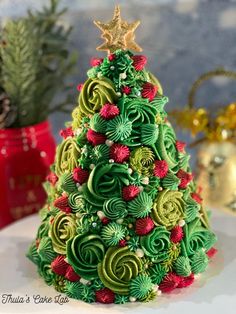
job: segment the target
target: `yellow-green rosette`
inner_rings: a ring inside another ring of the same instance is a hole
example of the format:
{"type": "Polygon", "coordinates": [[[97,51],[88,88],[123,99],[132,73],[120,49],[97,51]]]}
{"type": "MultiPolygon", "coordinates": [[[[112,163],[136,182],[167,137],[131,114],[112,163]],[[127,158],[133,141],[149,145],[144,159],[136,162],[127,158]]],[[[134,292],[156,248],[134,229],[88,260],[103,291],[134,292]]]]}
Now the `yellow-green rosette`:
{"type": "Polygon", "coordinates": [[[79,98],[79,107],[83,115],[88,116],[88,115],[92,115],[100,110],[103,105],[107,103],[115,103],[118,98],[117,93],[116,95],[115,87],[111,80],[108,79],[104,77],[99,79],[93,78],[89,78],[85,83],[81,91],[79,98]]]}
{"type": "Polygon", "coordinates": [[[76,138],[69,137],[63,141],[60,145],[59,144],[56,151],[55,166],[55,171],[58,176],[62,175],[64,173],[72,172],[74,168],[78,167],[78,160],[80,156],[81,151],[76,142],[76,138]]]}
{"type": "Polygon", "coordinates": [[[152,174],[153,173],[154,161],[154,155],[151,149],[147,147],[139,147],[141,148],[134,149],[130,157],[130,164],[131,168],[139,173],[139,174],[148,176],[152,174]]]}
{"type": "Polygon", "coordinates": [[[119,248],[114,247],[114,248],[110,247],[107,251],[102,262],[98,266],[98,274],[101,280],[105,286],[113,291],[118,294],[123,295],[128,295],[130,288],[130,281],[138,276],[142,268],[142,264],[140,258],[134,253],[130,251],[127,247],[119,248]]]}
{"type": "Polygon", "coordinates": [[[168,253],[170,246],[170,232],[165,229],[167,228],[160,226],[155,228],[154,228],[152,232],[149,234],[140,238],[140,243],[143,250],[145,254],[146,255],[151,258],[153,262],[161,262],[168,258],[168,253]]]}
{"type": "Polygon", "coordinates": [[[77,235],[72,239],[67,242],[67,253],[68,263],[72,266],[76,273],[80,275],[83,279],[90,280],[98,278],[97,268],[98,264],[102,261],[105,253],[105,248],[104,243],[100,236],[95,234],[84,234],[82,235],[77,235]]]}
{"type": "Polygon", "coordinates": [[[184,203],[182,192],[176,191],[171,191],[167,189],[160,192],[155,200],[153,205],[153,209],[151,215],[155,223],[161,225],[165,226],[168,230],[172,229],[180,220],[184,218],[185,202],[184,203]]]}
{"type": "Polygon", "coordinates": [[[77,227],[74,215],[68,214],[70,215],[63,213],[65,212],[59,212],[54,218],[49,231],[54,251],[60,254],[66,254],[66,245],[67,241],[75,236],[76,232],[76,227],[77,227]]]}

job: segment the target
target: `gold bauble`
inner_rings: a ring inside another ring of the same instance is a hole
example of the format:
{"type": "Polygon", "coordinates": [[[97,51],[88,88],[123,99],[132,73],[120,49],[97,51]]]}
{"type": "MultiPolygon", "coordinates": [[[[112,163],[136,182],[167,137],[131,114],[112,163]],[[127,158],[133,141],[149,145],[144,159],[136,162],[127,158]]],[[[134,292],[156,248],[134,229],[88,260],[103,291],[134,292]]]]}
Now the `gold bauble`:
{"type": "Polygon", "coordinates": [[[202,194],[204,205],[210,208],[224,209],[236,214],[236,144],[228,141],[216,142],[208,142],[203,142],[199,148],[197,155],[197,182],[200,187],[202,187],[202,194]]]}

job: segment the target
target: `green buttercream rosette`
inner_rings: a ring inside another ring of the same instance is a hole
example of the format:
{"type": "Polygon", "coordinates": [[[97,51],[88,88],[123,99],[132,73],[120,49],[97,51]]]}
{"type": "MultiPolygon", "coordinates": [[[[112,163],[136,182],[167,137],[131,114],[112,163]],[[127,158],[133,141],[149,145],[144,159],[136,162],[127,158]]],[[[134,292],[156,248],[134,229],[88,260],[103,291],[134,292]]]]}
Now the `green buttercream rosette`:
{"type": "Polygon", "coordinates": [[[82,114],[87,115],[93,114],[99,111],[104,104],[109,103],[115,103],[118,98],[116,93],[114,85],[110,79],[104,77],[104,78],[99,79],[95,78],[89,78],[85,83],[80,94],[78,102],[79,102],[79,106],[82,113],[82,114]]]}
{"type": "Polygon", "coordinates": [[[140,243],[143,250],[146,256],[150,257],[153,262],[159,262],[163,261],[168,258],[168,253],[170,246],[170,232],[165,229],[167,228],[160,226],[155,228],[154,228],[152,232],[147,235],[141,237],[140,239],[140,243]]]}
{"type": "Polygon", "coordinates": [[[135,278],[131,280],[130,287],[130,295],[140,300],[142,300],[146,298],[149,295],[153,288],[153,284],[151,278],[146,274],[140,274],[135,278]]]}
{"type": "Polygon", "coordinates": [[[90,286],[85,285],[79,282],[69,282],[69,280],[66,284],[65,289],[65,293],[66,293],[68,297],[84,301],[85,302],[91,303],[95,301],[95,293],[90,286]]]}
{"type": "Polygon", "coordinates": [[[57,147],[55,161],[55,171],[58,176],[62,175],[64,173],[71,173],[75,167],[76,168],[78,165],[78,158],[79,160],[81,150],[80,149],[76,142],[76,138],[69,137],[66,139],[57,147]]]}
{"type": "Polygon", "coordinates": [[[39,265],[40,261],[41,260],[39,255],[38,252],[36,244],[36,243],[35,239],[31,244],[28,250],[26,255],[34,264],[39,265]]]}
{"type": "Polygon", "coordinates": [[[154,155],[152,150],[148,147],[141,147],[133,150],[130,157],[130,165],[133,170],[138,172],[141,175],[148,176],[153,174],[154,162],[154,155]]]}
{"type": "Polygon", "coordinates": [[[155,152],[160,160],[165,160],[168,164],[170,172],[171,170],[174,174],[175,173],[179,170],[178,163],[178,153],[176,147],[176,136],[172,127],[171,127],[166,124],[162,124],[160,125],[159,126],[159,134],[158,139],[154,147],[156,147],[155,152]]]}
{"type": "Polygon", "coordinates": [[[77,188],[75,182],[71,173],[65,173],[61,175],[59,180],[58,183],[59,189],[68,193],[71,193],[78,189],[77,188]]]}
{"type": "Polygon", "coordinates": [[[191,269],[194,274],[196,274],[201,273],[205,271],[208,265],[209,261],[207,256],[204,250],[200,250],[195,253],[194,254],[191,258],[191,269]]]}
{"type": "Polygon", "coordinates": [[[107,124],[106,134],[109,139],[115,142],[122,142],[129,137],[132,131],[132,123],[127,117],[120,115],[110,120],[107,124]]]}
{"type": "Polygon", "coordinates": [[[52,270],[51,267],[51,265],[47,263],[42,261],[39,265],[38,270],[38,271],[40,275],[41,276],[42,276],[44,280],[49,286],[52,285],[55,277],[55,275],[52,270]]]}
{"type": "Polygon", "coordinates": [[[216,241],[216,237],[213,232],[209,230],[202,226],[199,218],[196,218],[196,219],[189,223],[184,226],[184,232],[185,236],[183,240],[187,256],[192,256],[196,252],[202,249],[206,250],[207,251],[213,246],[216,241]]]}
{"type": "Polygon", "coordinates": [[[155,264],[151,267],[148,269],[148,273],[153,283],[159,285],[165,276],[167,272],[165,268],[160,263],[156,263],[158,264],[155,264]]]}
{"type": "Polygon", "coordinates": [[[136,254],[130,251],[127,247],[121,248],[114,247],[110,247],[107,251],[103,260],[98,266],[98,271],[99,277],[106,287],[110,289],[116,293],[122,295],[128,295],[129,291],[130,283],[131,279],[136,278],[140,272],[142,268],[141,260],[136,254]]]}
{"type": "Polygon", "coordinates": [[[106,217],[112,220],[116,220],[122,218],[123,218],[128,214],[127,210],[127,206],[125,201],[121,198],[115,197],[111,197],[111,198],[105,201],[103,207],[103,211],[106,217]]]}
{"type": "Polygon", "coordinates": [[[51,238],[54,251],[60,254],[66,254],[66,244],[68,240],[74,237],[76,233],[76,229],[77,225],[76,226],[75,216],[71,214],[65,214],[64,212],[60,212],[55,216],[50,228],[50,236],[51,238]]]}
{"type": "Polygon", "coordinates": [[[114,163],[106,164],[102,162],[97,164],[90,174],[85,191],[85,197],[89,203],[93,205],[98,207],[102,207],[104,202],[112,197],[121,197],[122,191],[122,187],[128,185],[132,182],[132,178],[128,172],[128,165],[124,164],[118,164],[114,163]]]}
{"type": "Polygon", "coordinates": [[[38,250],[37,250],[40,257],[41,261],[43,261],[50,264],[54,259],[56,256],[57,255],[53,249],[52,242],[51,238],[49,237],[43,237],[40,241],[39,243],[38,250]]]}
{"type": "Polygon", "coordinates": [[[138,218],[143,218],[147,216],[151,212],[152,204],[153,203],[151,197],[145,192],[140,192],[136,198],[128,203],[127,208],[128,206],[128,213],[132,216],[138,218]]]}
{"type": "Polygon", "coordinates": [[[180,220],[184,218],[185,204],[184,199],[183,201],[182,193],[178,191],[163,190],[162,192],[158,193],[157,197],[154,202],[153,207],[152,213],[151,214],[153,219],[156,224],[159,224],[164,226],[169,230],[173,228],[179,221],[180,220]]]}
{"type": "Polygon", "coordinates": [[[184,256],[179,256],[176,261],[174,265],[175,272],[179,275],[182,276],[186,277],[190,275],[191,273],[191,267],[189,258],[184,256]]]}
{"type": "Polygon", "coordinates": [[[101,133],[105,133],[107,128],[107,121],[103,119],[99,113],[95,113],[91,119],[90,120],[90,125],[91,129],[97,132],[101,133]]]}
{"type": "Polygon", "coordinates": [[[90,280],[94,279],[98,277],[97,268],[98,264],[102,261],[105,253],[105,248],[104,243],[102,239],[99,235],[91,234],[85,234],[81,235],[76,235],[73,239],[67,241],[67,254],[68,262],[79,275],[86,280],[90,280]]]}
{"type": "Polygon", "coordinates": [[[103,227],[101,232],[101,236],[103,240],[107,246],[116,246],[119,242],[119,241],[125,237],[126,232],[126,228],[123,226],[114,222],[112,222],[107,225],[103,227]]]}

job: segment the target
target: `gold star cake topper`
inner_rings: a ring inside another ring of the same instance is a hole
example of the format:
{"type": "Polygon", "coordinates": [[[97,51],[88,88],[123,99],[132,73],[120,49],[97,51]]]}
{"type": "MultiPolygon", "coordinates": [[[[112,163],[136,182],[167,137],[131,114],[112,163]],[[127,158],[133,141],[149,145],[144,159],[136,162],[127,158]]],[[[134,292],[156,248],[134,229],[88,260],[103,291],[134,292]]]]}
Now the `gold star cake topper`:
{"type": "Polygon", "coordinates": [[[142,49],[135,41],[135,36],[134,32],[141,22],[138,20],[132,23],[128,23],[128,22],[121,19],[120,7],[116,5],[114,13],[113,18],[110,22],[104,23],[98,21],[94,21],[94,24],[103,32],[101,37],[106,40],[104,43],[97,47],[97,50],[104,51],[108,51],[108,53],[113,52],[118,49],[126,50],[128,49],[136,51],[142,51],[142,49]]]}

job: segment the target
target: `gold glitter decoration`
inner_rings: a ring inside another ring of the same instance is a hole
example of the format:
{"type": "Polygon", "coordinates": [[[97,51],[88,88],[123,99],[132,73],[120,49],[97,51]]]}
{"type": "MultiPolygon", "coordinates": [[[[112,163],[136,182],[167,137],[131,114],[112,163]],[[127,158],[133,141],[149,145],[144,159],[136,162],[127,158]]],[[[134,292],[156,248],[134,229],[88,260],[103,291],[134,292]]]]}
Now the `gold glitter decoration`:
{"type": "Polygon", "coordinates": [[[129,23],[121,19],[120,7],[116,5],[112,21],[105,23],[98,21],[94,21],[94,24],[103,32],[101,37],[106,41],[104,43],[97,47],[97,50],[103,51],[107,51],[109,55],[109,53],[113,52],[118,49],[124,50],[128,49],[136,51],[142,51],[142,49],[135,41],[135,36],[134,32],[141,22],[138,20],[132,23],[129,23]]]}

